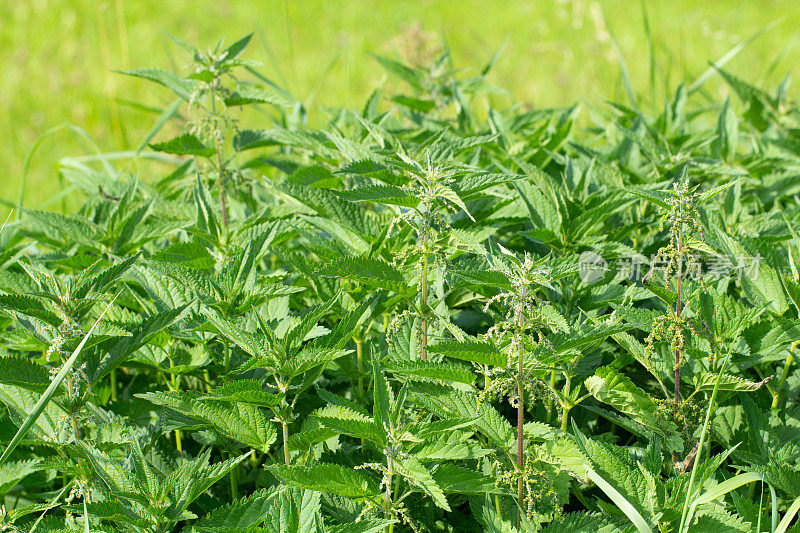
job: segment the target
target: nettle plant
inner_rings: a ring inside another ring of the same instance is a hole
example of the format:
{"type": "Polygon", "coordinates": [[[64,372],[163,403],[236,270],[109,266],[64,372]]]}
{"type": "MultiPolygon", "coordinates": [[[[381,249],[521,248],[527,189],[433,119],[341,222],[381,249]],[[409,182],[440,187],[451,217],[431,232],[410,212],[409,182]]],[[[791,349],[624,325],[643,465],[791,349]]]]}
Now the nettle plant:
{"type": "Polygon", "coordinates": [[[798,109],[788,98],[788,80],[771,92],[750,85],[718,67],[687,86],[679,85],[657,110],[630,93],[631,102],[594,111],[588,131],[577,128],[580,106],[536,110],[514,103],[486,80],[497,55],[475,77],[453,65],[446,48],[428,64],[378,57],[394,81],[377,88],[360,111],[327,108],[323,116],[258,72],[258,64],[244,58],[250,37],[203,51],[176,39],[189,58],[179,72],[142,68],[128,73],[175,95],[138,149],[62,159],[57,170],[82,202],[74,214],[18,207],[0,235],[0,531],[220,532],[225,531],[357,532],[444,531],[791,531],[800,507],[800,417],[795,349],[800,341],[800,241],[798,109]],[[692,96],[716,71],[736,97],[716,105],[692,96]],[[584,257],[600,266],[587,278],[584,257]]]}

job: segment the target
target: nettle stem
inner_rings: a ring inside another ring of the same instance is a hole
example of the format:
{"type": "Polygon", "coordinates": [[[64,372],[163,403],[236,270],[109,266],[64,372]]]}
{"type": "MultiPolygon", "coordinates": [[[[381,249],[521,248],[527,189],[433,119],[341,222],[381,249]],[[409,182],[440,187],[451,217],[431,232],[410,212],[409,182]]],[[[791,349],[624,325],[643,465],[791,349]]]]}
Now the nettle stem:
{"type": "Polygon", "coordinates": [[[421,327],[422,331],[421,336],[421,358],[423,361],[427,360],[427,332],[428,326],[427,322],[428,302],[428,225],[430,221],[430,202],[427,202],[426,209],[426,217],[422,231],[423,243],[422,272],[421,301],[423,313],[421,327]]]}
{"type": "Polygon", "coordinates": [[[117,389],[116,369],[112,369],[110,373],[109,372],[110,381],[111,393],[110,397],[112,402],[116,402],[118,400],[117,389]]]}
{"type": "MultiPolygon", "coordinates": [[[[238,464],[231,469],[230,474],[230,481],[231,495],[232,501],[236,501],[238,498],[238,464]]],[[[234,454],[229,452],[229,458],[233,459],[234,454]]]]}
{"type": "MultiPolygon", "coordinates": [[[[683,243],[683,232],[682,209],[679,219],[679,233],[677,251],[678,258],[676,290],[677,295],[676,302],[676,306],[675,310],[677,319],[680,319],[682,311],[681,289],[682,287],[682,265],[683,243]]],[[[675,363],[674,376],[675,380],[674,397],[675,407],[679,406],[680,361],[681,357],[680,351],[676,349],[675,354],[675,363]]]]}
{"type": "MultiPolygon", "coordinates": [[[[683,227],[682,206],[680,210],[680,215],[678,219],[679,227],[677,250],[677,258],[678,264],[677,268],[676,297],[675,311],[677,320],[680,320],[682,309],[682,295],[681,291],[682,287],[682,265],[683,243],[683,227]]],[[[679,392],[681,355],[680,350],[676,348],[675,353],[674,382],[674,403],[676,410],[680,408],[680,401],[679,392]]],[[[673,451],[672,458],[674,464],[677,460],[677,454],[673,451]]]]}
{"type": "Polygon", "coordinates": [[[358,390],[359,398],[363,398],[364,396],[363,364],[363,340],[359,339],[355,339],[356,348],[357,368],[359,376],[358,377],[358,390]]]}
{"type": "MultiPolygon", "coordinates": [[[[548,422],[552,422],[556,419],[557,415],[555,412],[555,403],[552,395],[550,395],[547,400],[548,422]]],[[[550,389],[555,391],[556,381],[556,372],[557,371],[553,370],[550,375],[550,389]]]]}
{"type": "MultiPolygon", "coordinates": [[[[385,506],[387,515],[393,518],[392,503],[392,485],[394,472],[393,471],[393,459],[391,453],[387,456],[387,484],[385,498],[385,506]]],[[[390,533],[393,531],[393,524],[387,526],[386,531],[390,533]]]]}
{"type": "Polygon", "coordinates": [[[570,409],[571,411],[572,405],[569,399],[570,395],[571,381],[568,375],[567,377],[565,386],[564,395],[567,400],[562,406],[562,412],[561,429],[565,432],[567,429],[568,420],[570,409]]]}
{"type": "MultiPolygon", "coordinates": [[[[226,172],[223,166],[222,155],[222,129],[217,125],[217,131],[214,137],[217,163],[217,169],[219,176],[219,192],[220,206],[223,224],[226,232],[228,228],[228,219],[226,195],[226,172]]],[[[216,84],[219,80],[215,80],[210,83],[211,103],[212,113],[216,118],[216,84]]]]}
{"type": "Polygon", "coordinates": [[[288,425],[285,420],[281,420],[282,428],[282,433],[284,457],[285,463],[287,466],[290,465],[290,456],[289,452],[288,445],[289,432],[288,425]]]}
{"type": "MultiPolygon", "coordinates": [[[[515,334],[517,337],[517,354],[518,358],[517,367],[517,393],[518,397],[517,414],[517,445],[518,457],[517,461],[518,473],[518,528],[521,528],[524,487],[524,482],[523,478],[524,466],[524,375],[523,355],[524,353],[523,340],[523,311],[521,308],[517,310],[517,330],[515,334]]],[[[524,301],[524,290],[523,288],[522,301],[524,301]]]]}

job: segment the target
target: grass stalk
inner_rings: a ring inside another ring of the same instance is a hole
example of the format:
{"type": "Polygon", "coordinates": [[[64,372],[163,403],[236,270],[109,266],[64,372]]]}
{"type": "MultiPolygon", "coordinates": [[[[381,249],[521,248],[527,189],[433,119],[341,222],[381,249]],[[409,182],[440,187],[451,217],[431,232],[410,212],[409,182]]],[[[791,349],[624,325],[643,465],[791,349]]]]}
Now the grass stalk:
{"type": "Polygon", "coordinates": [[[789,370],[793,360],[792,350],[796,347],[792,344],[792,348],[787,356],[781,375],[773,396],[773,401],[771,407],[773,409],[778,409],[780,405],[782,396],[782,391],[789,374],[789,370]]]}
{"type": "Polygon", "coordinates": [[[696,460],[694,461],[686,494],[687,494],[682,510],[680,527],[677,533],[684,533],[690,524],[686,523],[690,502],[692,499],[694,484],[697,473],[699,462],[700,464],[709,429],[711,417],[714,409],[722,375],[725,373],[730,356],[730,351],[719,370],[706,413],[696,456],[696,460]]]}
{"type": "Polygon", "coordinates": [[[58,388],[62,383],[75,364],[85,345],[88,340],[94,332],[99,323],[113,304],[119,294],[119,292],[106,307],[67,360],[38,401],[31,412],[27,417],[8,445],[0,456],[0,467],[6,462],[14,450],[30,430],[44,411],[47,405],[54,396],[58,388]]]}

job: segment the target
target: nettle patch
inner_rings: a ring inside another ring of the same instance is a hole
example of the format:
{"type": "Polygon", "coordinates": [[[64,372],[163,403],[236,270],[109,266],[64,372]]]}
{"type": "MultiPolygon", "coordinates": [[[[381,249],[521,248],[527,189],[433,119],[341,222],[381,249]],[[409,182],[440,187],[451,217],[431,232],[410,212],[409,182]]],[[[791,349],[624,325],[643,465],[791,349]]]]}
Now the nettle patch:
{"type": "Polygon", "coordinates": [[[139,151],[64,159],[59,173],[86,201],[71,215],[19,207],[1,232],[0,487],[3,531],[267,532],[485,531],[789,531],[800,506],[800,417],[795,349],[800,340],[799,113],[786,98],[786,84],[768,93],[719,70],[739,102],[716,105],[700,98],[702,82],[678,87],[655,114],[620,104],[587,113],[591,127],[576,127],[579,107],[527,110],[521,105],[495,110],[486,73],[466,78],[444,55],[424,67],[378,57],[395,89],[377,88],[362,110],[325,109],[318,118],[326,127],[310,129],[303,104],[257,73],[257,66],[243,57],[249,37],[204,52],[179,41],[193,64],[177,73],[147,68],[126,73],[160,84],[142,86],[174,97],[139,151]]]}

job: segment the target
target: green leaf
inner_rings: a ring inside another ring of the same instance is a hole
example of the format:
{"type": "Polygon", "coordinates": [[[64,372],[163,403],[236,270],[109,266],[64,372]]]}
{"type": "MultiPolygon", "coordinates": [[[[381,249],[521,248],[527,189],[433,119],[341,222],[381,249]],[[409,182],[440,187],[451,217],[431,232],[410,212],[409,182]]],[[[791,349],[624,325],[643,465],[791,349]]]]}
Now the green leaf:
{"type": "Polygon", "coordinates": [[[159,69],[153,68],[145,68],[120,72],[124,74],[150,80],[155,82],[168,88],[185,101],[190,101],[195,86],[194,82],[182,78],[176,74],[159,69]]]}
{"type": "Polygon", "coordinates": [[[211,157],[216,153],[216,149],[205,145],[198,137],[192,134],[186,133],[161,143],[149,144],[153,150],[177,155],[194,155],[206,157],[211,157]]]}
{"type": "Polygon", "coordinates": [[[373,415],[376,426],[386,433],[394,426],[394,421],[390,415],[395,399],[393,392],[387,380],[380,362],[377,357],[372,358],[373,381],[373,415]]]}
{"type": "MultiPolygon", "coordinates": [[[[766,383],[764,381],[758,382],[752,382],[742,377],[729,374],[722,374],[719,378],[719,390],[728,392],[751,391],[757,390],[766,383]]],[[[716,385],[718,377],[718,373],[706,372],[702,372],[693,376],[694,387],[697,390],[708,392],[713,390],[716,385]]]]}
{"type": "Polygon", "coordinates": [[[420,200],[412,192],[397,186],[383,185],[373,185],[346,190],[333,190],[334,194],[349,201],[373,202],[390,205],[395,205],[414,208],[419,204],[420,200]]]}
{"type": "Polygon", "coordinates": [[[727,190],[731,187],[743,180],[743,178],[738,178],[727,183],[710,188],[699,195],[697,201],[698,204],[702,204],[707,202],[717,195],[727,190]]]}
{"type": "Polygon", "coordinates": [[[167,407],[191,418],[202,421],[207,425],[226,437],[266,453],[277,437],[277,432],[273,424],[257,406],[242,402],[230,402],[215,400],[203,400],[200,393],[185,391],[171,391],[167,392],[151,392],[136,395],[155,404],[167,407]]]}
{"type": "Polygon", "coordinates": [[[382,260],[366,257],[350,257],[333,261],[320,268],[321,275],[347,278],[362,283],[370,288],[391,290],[396,293],[406,295],[414,292],[415,288],[408,285],[404,276],[397,268],[382,260]]]}
{"type": "Polygon", "coordinates": [[[650,190],[639,187],[618,187],[618,188],[647,201],[659,207],[668,211],[671,209],[671,204],[668,202],[669,194],[663,191],[657,190],[650,190]]]}
{"type": "Polygon", "coordinates": [[[246,86],[239,88],[224,98],[225,105],[229,107],[253,104],[274,104],[283,107],[290,107],[291,103],[287,101],[284,97],[268,89],[250,86],[246,86]]]}
{"type": "Polygon", "coordinates": [[[418,360],[411,360],[409,361],[395,361],[388,363],[386,369],[392,373],[423,378],[436,379],[471,384],[475,381],[475,376],[472,370],[461,365],[449,363],[441,363],[418,360]]]}
{"type": "Polygon", "coordinates": [[[492,450],[482,448],[478,442],[469,439],[469,433],[454,431],[441,434],[435,437],[430,437],[424,442],[414,447],[410,453],[414,458],[422,462],[435,461],[449,461],[473,459],[478,459],[492,453],[492,450]]]}
{"type": "Polygon", "coordinates": [[[450,511],[451,509],[442,490],[425,466],[413,457],[399,460],[395,465],[399,474],[403,476],[410,484],[419,488],[434,500],[435,505],[446,511],[450,511]]]}
{"type": "Polygon", "coordinates": [[[242,53],[249,43],[254,33],[250,33],[235,42],[231,45],[225,50],[224,59],[226,61],[230,61],[238,57],[242,53]]]}
{"type": "Polygon", "coordinates": [[[44,391],[50,383],[50,379],[49,374],[46,368],[33,362],[29,359],[19,356],[0,357],[0,383],[4,384],[17,386],[40,393],[44,391]]]}
{"type": "Polygon", "coordinates": [[[442,342],[428,346],[428,350],[433,353],[437,353],[463,360],[486,365],[500,367],[506,367],[508,363],[507,356],[499,351],[493,344],[483,341],[464,341],[462,342],[442,342]]]}
{"type": "Polygon", "coordinates": [[[376,482],[363,470],[358,470],[331,463],[322,463],[310,466],[288,466],[281,464],[274,464],[267,466],[268,470],[284,484],[293,487],[330,493],[359,501],[368,500],[374,500],[380,496],[381,492],[376,482]]]}
{"type": "Polygon", "coordinates": [[[598,369],[593,376],[586,378],[584,384],[589,392],[600,401],[611,405],[620,411],[630,416],[635,420],[650,429],[662,435],[675,428],[671,423],[666,425],[655,416],[657,406],[648,394],[637,386],[626,376],[618,372],[609,366],[605,366],[598,369]]]}
{"type": "Polygon", "coordinates": [[[511,495],[510,491],[502,486],[498,485],[493,477],[487,475],[473,470],[452,464],[447,463],[436,466],[432,471],[432,476],[436,482],[445,494],[468,494],[475,495],[490,494],[511,495]]]}
{"type": "Polygon", "coordinates": [[[43,302],[38,298],[32,296],[11,294],[0,294],[0,308],[10,312],[15,312],[24,315],[36,318],[52,326],[57,327],[62,324],[63,320],[50,310],[46,308],[43,302]]]}
{"type": "Polygon", "coordinates": [[[423,113],[428,113],[435,107],[436,103],[431,100],[427,100],[401,95],[397,95],[390,98],[391,101],[413,110],[423,113]]]}
{"type": "Polygon", "coordinates": [[[373,419],[346,407],[334,405],[330,405],[313,412],[312,417],[325,427],[334,431],[339,434],[344,434],[352,437],[364,439],[374,442],[380,445],[385,445],[386,434],[382,427],[378,426],[373,419]]]}
{"type": "Polygon", "coordinates": [[[89,374],[93,383],[105,376],[137,350],[148,343],[153,337],[182,318],[189,304],[187,304],[170,310],[148,317],[132,331],[130,336],[122,337],[105,350],[106,354],[99,362],[91,358],[87,365],[89,374]]]}
{"type": "Polygon", "coordinates": [[[12,488],[24,479],[29,475],[42,469],[41,462],[37,459],[22,460],[24,461],[10,462],[6,463],[0,467],[0,494],[5,495],[12,488]]]}

